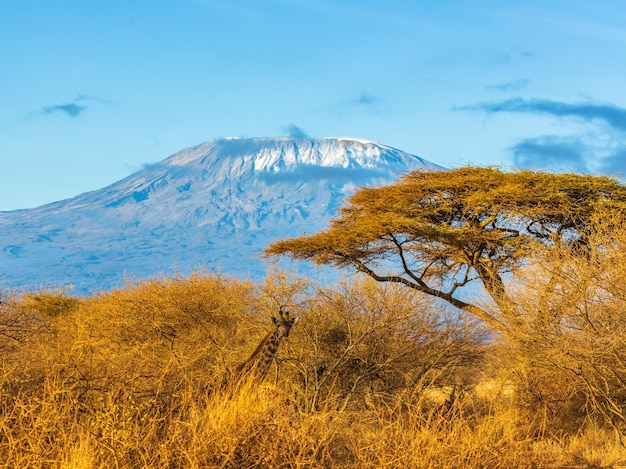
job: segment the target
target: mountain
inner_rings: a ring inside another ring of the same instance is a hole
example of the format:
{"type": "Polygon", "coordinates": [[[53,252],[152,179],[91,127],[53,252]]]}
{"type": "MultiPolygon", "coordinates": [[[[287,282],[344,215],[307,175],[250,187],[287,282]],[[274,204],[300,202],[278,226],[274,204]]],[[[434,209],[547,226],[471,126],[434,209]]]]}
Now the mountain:
{"type": "Polygon", "coordinates": [[[72,286],[71,294],[82,294],[123,285],[125,278],[138,279],[175,272],[186,274],[198,267],[240,277],[258,280],[264,276],[270,263],[259,256],[260,251],[273,240],[317,231],[325,226],[342,202],[357,186],[379,184],[392,181],[400,174],[419,168],[432,170],[440,167],[418,157],[387,146],[361,140],[338,138],[314,139],[275,138],[230,138],[205,143],[181,151],[105,188],[32,209],[0,212],[0,285],[0,289],[34,289],[72,286]]]}

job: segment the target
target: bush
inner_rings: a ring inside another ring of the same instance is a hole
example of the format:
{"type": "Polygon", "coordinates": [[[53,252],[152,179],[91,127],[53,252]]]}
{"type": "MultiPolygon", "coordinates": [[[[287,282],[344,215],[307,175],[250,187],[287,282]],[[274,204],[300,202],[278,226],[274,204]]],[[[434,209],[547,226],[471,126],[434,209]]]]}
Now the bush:
{"type": "Polygon", "coordinates": [[[626,427],[626,294],[623,287],[626,276],[626,229],[619,220],[599,214],[584,244],[559,243],[533,266],[532,275],[527,275],[527,283],[521,287],[517,300],[527,312],[524,322],[519,324],[516,333],[516,340],[511,343],[510,356],[516,358],[512,365],[518,379],[520,403],[536,418],[540,414],[543,420],[542,426],[549,431],[574,434],[591,422],[607,425],[620,435],[626,427]]]}
{"type": "MultiPolygon", "coordinates": [[[[582,461],[616,463],[624,460],[619,447],[608,442],[590,453],[583,443],[607,437],[606,429],[588,424],[581,432],[555,438],[538,436],[536,421],[527,421],[523,407],[509,407],[511,397],[505,392],[485,392],[487,381],[503,385],[509,377],[499,380],[495,357],[501,360],[504,346],[492,343],[474,323],[463,321],[407,289],[360,280],[317,289],[302,280],[277,272],[262,285],[216,276],[195,276],[185,279],[155,280],[83,299],[29,295],[5,300],[1,312],[12,333],[2,337],[3,351],[0,361],[0,467],[108,468],[113,467],[441,467],[538,467],[582,461]],[[271,325],[269,318],[281,305],[302,317],[278,351],[275,371],[260,388],[243,388],[238,393],[223,394],[222,385],[234,368],[249,356],[271,325]]],[[[558,372],[542,363],[539,369],[558,372]]]]}
{"type": "Polygon", "coordinates": [[[320,289],[308,305],[303,321],[299,324],[297,336],[289,343],[291,370],[289,378],[300,384],[298,388],[300,405],[309,410],[321,408],[346,409],[374,408],[392,402],[401,396],[416,396],[435,385],[439,388],[465,387],[472,384],[469,370],[478,368],[482,353],[481,340],[485,338],[475,324],[433,308],[433,301],[397,285],[384,285],[369,279],[353,283],[343,283],[337,288],[320,289]]]}

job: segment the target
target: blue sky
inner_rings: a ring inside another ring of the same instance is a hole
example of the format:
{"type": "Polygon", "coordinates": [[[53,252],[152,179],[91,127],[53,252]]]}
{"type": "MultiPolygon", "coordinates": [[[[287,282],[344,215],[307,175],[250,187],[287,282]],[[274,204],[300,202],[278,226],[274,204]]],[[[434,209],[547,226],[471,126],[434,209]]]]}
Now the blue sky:
{"type": "Polygon", "coordinates": [[[358,137],[378,141],[450,167],[469,164],[615,174],[626,170],[626,10],[621,1],[587,0],[358,1],[306,0],[26,0],[0,0],[0,210],[34,207],[108,185],[183,148],[217,138],[236,135],[246,137],[292,135],[358,137]]]}

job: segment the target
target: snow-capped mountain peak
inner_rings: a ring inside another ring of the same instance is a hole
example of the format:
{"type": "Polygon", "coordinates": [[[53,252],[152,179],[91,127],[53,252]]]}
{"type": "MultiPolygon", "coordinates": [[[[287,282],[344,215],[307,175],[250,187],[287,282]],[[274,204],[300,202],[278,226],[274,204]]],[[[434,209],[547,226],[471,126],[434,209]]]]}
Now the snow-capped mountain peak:
{"type": "Polygon", "coordinates": [[[0,286],[34,288],[72,284],[76,292],[83,293],[122,284],[124,276],[141,278],[169,272],[174,268],[185,273],[200,265],[229,274],[258,278],[264,274],[267,266],[259,257],[259,252],[274,239],[314,232],[324,227],[345,197],[357,186],[390,182],[399,175],[414,169],[439,169],[437,165],[396,149],[364,140],[345,138],[304,139],[285,138],[227,138],[204,143],[181,151],[105,188],[33,209],[0,213],[0,274],[4,273],[0,286]]]}
{"type": "Polygon", "coordinates": [[[362,167],[369,168],[394,161],[403,158],[405,163],[416,159],[426,166],[435,166],[419,158],[366,140],[345,138],[297,139],[287,137],[279,138],[231,138],[207,142],[174,154],[162,163],[169,165],[180,166],[203,164],[232,164],[239,161],[243,167],[257,171],[277,172],[291,169],[301,165],[347,167],[362,167]],[[251,168],[246,163],[253,163],[251,168]]]}

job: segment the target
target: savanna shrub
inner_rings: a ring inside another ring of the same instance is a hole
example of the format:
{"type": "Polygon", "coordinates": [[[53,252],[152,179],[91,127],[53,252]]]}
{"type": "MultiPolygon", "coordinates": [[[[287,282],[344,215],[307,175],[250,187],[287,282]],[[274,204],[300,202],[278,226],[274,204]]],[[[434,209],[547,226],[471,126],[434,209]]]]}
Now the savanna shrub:
{"type": "MultiPolygon", "coordinates": [[[[486,367],[485,352],[502,359],[503,352],[473,322],[464,320],[414,292],[392,285],[356,279],[331,287],[315,287],[304,281],[278,272],[261,285],[212,275],[153,280],[78,300],[28,295],[2,300],[0,323],[8,326],[0,336],[0,467],[192,467],[529,467],[568,462],[557,450],[562,440],[545,443],[550,453],[537,452],[532,437],[538,433],[522,420],[522,409],[491,404],[478,408],[472,388],[495,368],[486,367]],[[220,392],[232,369],[245,360],[272,326],[269,318],[283,305],[302,317],[278,350],[275,369],[260,388],[226,396],[220,392]],[[448,397],[456,391],[457,400],[444,405],[436,396],[448,397]]],[[[582,378],[535,355],[532,362],[523,362],[551,377],[570,376],[560,390],[584,390],[582,378]]],[[[596,394],[604,407],[590,413],[601,417],[609,402],[618,402],[617,388],[611,387],[611,395],[596,394]]],[[[532,346],[530,322],[523,328],[530,338],[508,348],[509,356],[520,358],[521,345],[532,346]]],[[[546,350],[554,354],[561,345],[556,334],[546,350]]],[[[547,397],[553,389],[542,381],[537,386],[547,397]]],[[[589,353],[570,344],[570,354],[589,353]]]]}
{"type": "Polygon", "coordinates": [[[512,367],[518,379],[520,403],[534,418],[541,416],[544,428],[556,432],[575,433],[591,421],[607,425],[621,431],[626,428],[626,293],[624,289],[626,274],[626,230],[620,217],[598,214],[583,243],[570,244],[563,242],[555,246],[530,267],[517,299],[525,315],[516,332],[516,339],[511,346],[512,367]]]}
{"type": "Polygon", "coordinates": [[[404,395],[418,396],[421,391],[435,385],[439,387],[466,386],[479,366],[483,351],[481,343],[484,337],[479,326],[433,306],[433,301],[397,285],[381,284],[366,278],[352,282],[345,282],[337,287],[319,289],[316,294],[306,305],[306,311],[285,357],[289,365],[288,375],[298,393],[298,398],[303,408],[311,410],[320,408],[355,409],[378,406],[404,395]]]}

